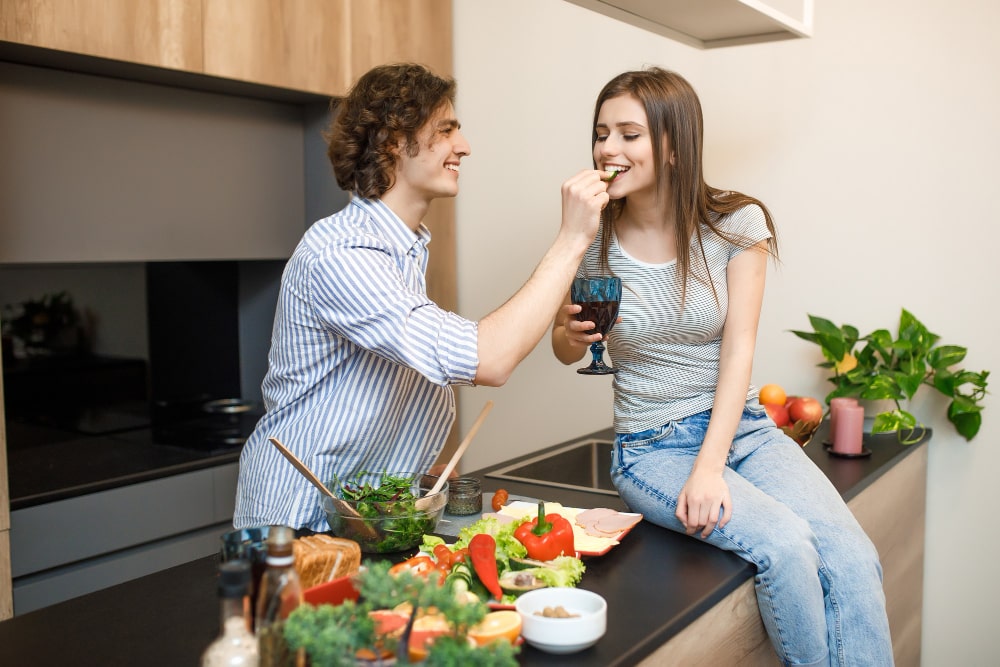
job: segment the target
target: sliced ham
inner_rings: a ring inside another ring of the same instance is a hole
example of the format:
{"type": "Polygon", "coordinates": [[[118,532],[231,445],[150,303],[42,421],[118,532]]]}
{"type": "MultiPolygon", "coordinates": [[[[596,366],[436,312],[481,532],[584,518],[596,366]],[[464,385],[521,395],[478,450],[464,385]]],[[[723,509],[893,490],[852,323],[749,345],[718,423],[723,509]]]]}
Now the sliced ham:
{"type": "Polygon", "coordinates": [[[577,514],[575,518],[576,523],[584,527],[596,523],[601,517],[618,514],[618,512],[609,508],[595,508],[585,510],[577,514]]]}
{"type": "Polygon", "coordinates": [[[643,516],[636,514],[625,514],[609,508],[594,508],[579,513],[576,517],[576,523],[590,536],[605,538],[614,538],[640,521],[643,516]]]}
{"type": "Polygon", "coordinates": [[[601,517],[594,526],[598,532],[616,535],[630,528],[642,520],[642,515],[629,515],[615,512],[615,515],[601,517]]]}

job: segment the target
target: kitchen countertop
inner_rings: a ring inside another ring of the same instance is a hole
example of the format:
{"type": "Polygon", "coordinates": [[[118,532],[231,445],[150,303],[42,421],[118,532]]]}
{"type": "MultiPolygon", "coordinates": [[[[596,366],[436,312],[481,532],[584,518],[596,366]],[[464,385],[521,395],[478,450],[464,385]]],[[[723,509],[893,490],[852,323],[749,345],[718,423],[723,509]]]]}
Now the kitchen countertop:
{"type": "Polygon", "coordinates": [[[74,436],[43,426],[8,422],[8,477],[11,511],[73,497],[239,461],[240,447],[217,451],[154,443],[151,428],[142,428],[104,435],[74,436]]]}
{"type": "MultiPolygon", "coordinates": [[[[208,557],[1,622],[0,627],[0,664],[114,664],[124,656],[146,665],[196,664],[199,655],[218,633],[218,604],[214,584],[216,557],[208,557]]],[[[580,586],[603,595],[609,603],[608,633],[597,645],[581,653],[565,656],[548,655],[526,644],[520,656],[521,665],[631,665],[640,661],[754,575],[752,567],[732,554],[715,549],[700,541],[642,522],[605,556],[585,558],[587,569],[580,586]]],[[[848,501],[921,445],[901,446],[891,433],[866,439],[873,456],[854,460],[833,458],[822,447],[825,425],[805,450],[848,501]]],[[[615,496],[488,478],[484,474],[518,459],[464,474],[481,477],[485,492],[502,487],[514,494],[561,502],[565,506],[627,508],[615,496]]],[[[610,429],[585,437],[610,438],[610,429]]]]}

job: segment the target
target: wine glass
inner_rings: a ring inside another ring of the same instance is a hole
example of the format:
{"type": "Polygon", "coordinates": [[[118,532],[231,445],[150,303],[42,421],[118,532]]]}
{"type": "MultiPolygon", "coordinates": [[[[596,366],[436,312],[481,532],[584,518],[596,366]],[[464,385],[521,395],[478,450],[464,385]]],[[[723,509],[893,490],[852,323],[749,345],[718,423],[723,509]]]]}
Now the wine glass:
{"type": "Polygon", "coordinates": [[[603,358],[605,347],[603,339],[610,331],[617,320],[621,296],[621,279],[614,276],[600,276],[588,278],[574,278],[571,289],[571,299],[574,304],[582,305],[582,309],[576,316],[577,321],[590,321],[595,323],[596,327],[587,333],[602,333],[602,340],[592,343],[590,347],[593,359],[588,367],[577,369],[578,373],[588,375],[616,374],[617,370],[605,364],[603,358]]]}

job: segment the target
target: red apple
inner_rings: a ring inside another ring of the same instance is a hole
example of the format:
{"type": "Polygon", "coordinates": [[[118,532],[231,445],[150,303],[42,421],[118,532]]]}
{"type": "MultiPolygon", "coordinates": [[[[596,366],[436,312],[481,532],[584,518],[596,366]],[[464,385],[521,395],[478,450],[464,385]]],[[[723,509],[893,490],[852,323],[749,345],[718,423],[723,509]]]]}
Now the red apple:
{"type": "Polygon", "coordinates": [[[804,396],[802,397],[796,397],[788,404],[788,415],[791,422],[803,421],[808,422],[818,422],[822,419],[824,412],[823,405],[817,400],[810,397],[804,396]]]}
{"type": "Polygon", "coordinates": [[[791,423],[787,408],[784,405],[768,404],[763,406],[768,415],[775,423],[779,427],[785,426],[791,423]]]}

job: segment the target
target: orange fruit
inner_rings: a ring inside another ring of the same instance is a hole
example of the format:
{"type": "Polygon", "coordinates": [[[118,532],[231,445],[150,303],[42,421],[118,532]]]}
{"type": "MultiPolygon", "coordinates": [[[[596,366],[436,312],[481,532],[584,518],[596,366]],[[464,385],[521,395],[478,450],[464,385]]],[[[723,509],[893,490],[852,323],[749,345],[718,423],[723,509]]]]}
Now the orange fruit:
{"type": "Polygon", "coordinates": [[[433,630],[411,631],[408,647],[408,658],[410,662],[418,662],[426,659],[433,643],[436,638],[447,633],[448,629],[435,629],[433,630]]]}
{"type": "Polygon", "coordinates": [[[780,386],[776,384],[766,384],[760,388],[758,401],[763,405],[785,405],[787,398],[785,390],[780,386]]]}
{"type": "Polygon", "coordinates": [[[468,631],[468,637],[481,647],[499,639],[504,639],[513,644],[520,634],[522,623],[520,615],[516,610],[499,610],[487,613],[483,620],[468,631]]]}

